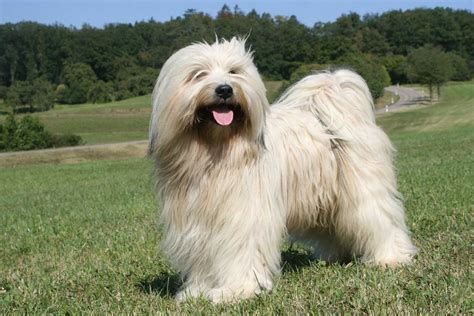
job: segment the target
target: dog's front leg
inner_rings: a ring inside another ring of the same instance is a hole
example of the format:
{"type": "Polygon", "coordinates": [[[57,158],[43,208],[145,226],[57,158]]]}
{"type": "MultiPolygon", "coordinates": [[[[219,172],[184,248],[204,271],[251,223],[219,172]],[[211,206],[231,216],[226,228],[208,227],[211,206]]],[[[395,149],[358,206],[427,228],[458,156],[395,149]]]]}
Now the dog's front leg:
{"type": "Polygon", "coordinates": [[[220,209],[212,212],[213,216],[204,222],[202,217],[190,220],[187,231],[193,233],[181,236],[182,248],[188,250],[186,255],[180,251],[181,272],[187,277],[182,291],[177,296],[177,300],[184,300],[190,297],[202,296],[215,302],[225,302],[252,297],[264,290],[271,290],[273,286],[275,277],[280,273],[280,246],[284,231],[284,217],[272,199],[263,198],[242,200],[237,203],[231,195],[227,203],[222,204],[220,209]]]}

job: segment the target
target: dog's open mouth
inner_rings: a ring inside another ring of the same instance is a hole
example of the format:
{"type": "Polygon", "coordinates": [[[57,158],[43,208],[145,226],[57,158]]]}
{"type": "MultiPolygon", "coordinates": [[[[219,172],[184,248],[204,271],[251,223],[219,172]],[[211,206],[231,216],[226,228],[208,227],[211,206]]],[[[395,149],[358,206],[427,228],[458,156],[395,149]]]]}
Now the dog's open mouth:
{"type": "Polygon", "coordinates": [[[211,112],[216,123],[222,126],[227,126],[231,124],[234,118],[234,110],[229,107],[225,105],[221,106],[219,106],[212,109],[211,108],[211,112]]]}
{"type": "Polygon", "coordinates": [[[244,115],[242,108],[239,104],[231,103],[219,103],[200,107],[197,112],[197,116],[198,122],[209,121],[221,126],[229,126],[233,124],[242,120],[244,115]]]}

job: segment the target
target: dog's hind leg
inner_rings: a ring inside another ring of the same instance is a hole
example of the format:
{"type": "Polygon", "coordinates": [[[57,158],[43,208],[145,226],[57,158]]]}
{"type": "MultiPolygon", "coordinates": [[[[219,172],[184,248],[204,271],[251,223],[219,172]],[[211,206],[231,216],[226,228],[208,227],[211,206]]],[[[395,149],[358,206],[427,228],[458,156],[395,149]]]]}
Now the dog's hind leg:
{"type": "Polygon", "coordinates": [[[340,203],[337,217],[335,223],[335,231],[342,243],[350,247],[352,255],[360,256],[363,261],[383,265],[395,265],[409,263],[418,250],[412,243],[405,222],[405,216],[403,206],[396,188],[395,176],[391,165],[391,161],[386,159],[375,162],[358,161],[354,154],[350,167],[345,165],[346,178],[342,180],[340,203]]]}

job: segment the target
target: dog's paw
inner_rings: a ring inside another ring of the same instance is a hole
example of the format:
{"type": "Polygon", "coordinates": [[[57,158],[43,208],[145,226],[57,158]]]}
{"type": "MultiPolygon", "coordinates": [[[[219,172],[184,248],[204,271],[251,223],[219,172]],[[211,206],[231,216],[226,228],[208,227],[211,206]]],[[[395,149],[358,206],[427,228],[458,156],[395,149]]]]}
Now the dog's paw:
{"type": "Polygon", "coordinates": [[[395,240],[391,246],[382,249],[374,254],[373,263],[380,266],[391,267],[395,267],[405,265],[409,265],[412,261],[418,250],[412,243],[408,236],[405,234],[400,233],[395,240]]]}
{"type": "MultiPolygon", "coordinates": [[[[256,296],[262,293],[262,289],[259,287],[251,287],[238,289],[233,290],[228,288],[215,288],[210,290],[205,293],[206,298],[207,298],[211,301],[216,304],[223,303],[233,303],[237,302],[241,300],[248,299],[256,296]]],[[[271,291],[271,289],[268,290],[271,291]]]]}
{"type": "Polygon", "coordinates": [[[413,258],[414,254],[402,253],[403,254],[398,254],[395,256],[387,256],[375,258],[372,262],[368,263],[373,263],[379,266],[384,267],[394,268],[399,266],[408,265],[412,263],[413,258]]]}
{"type": "Polygon", "coordinates": [[[194,299],[201,298],[209,300],[215,304],[222,303],[226,303],[236,301],[239,299],[239,296],[234,292],[229,289],[223,288],[216,288],[205,291],[203,291],[197,288],[191,287],[187,287],[177,293],[175,297],[176,301],[181,302],[194,299]]]}
{"type": "Polygon", "coordinates": [[[202,291],[199,287],[195,286],[188,286],[183,289],[176,294],[175,297],[176,301],[181,302],[183,302],[189,299],[196,298],[197,298],[203,295],[202,291]]]}

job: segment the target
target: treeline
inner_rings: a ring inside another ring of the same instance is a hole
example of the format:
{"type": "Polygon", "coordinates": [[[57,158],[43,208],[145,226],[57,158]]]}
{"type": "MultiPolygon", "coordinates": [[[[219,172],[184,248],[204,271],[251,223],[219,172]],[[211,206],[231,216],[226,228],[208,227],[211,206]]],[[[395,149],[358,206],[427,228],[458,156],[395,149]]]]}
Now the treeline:
{"type": "Polygon", "coordinates": [[[362,17],[355,13],[343,15],[334,22],[326,23],[317,23],[312,27],[308,27],[299,22],[296,17],[272,16],[266,13],[260,14],[254,10],[248,13],[243,12],[236,6],[233,10],[224,5],[215,18],[194,10],[187,10],[184,15],[163,23],[151,20],[127,24],[109,24],[102,28],[96,28],[85,25],[80,29],[58,25],[45,25],[29,22],[0,25],[0,98],[17,111],[48,110],[56,102],[69,104],[87,102],[105,102],[150,93],[155,80],[165,60],[176,50],[197,41],[213,42],[216,36],[228,38],[237,35],[248,35],[248,43],[256,53],[254,62],[267,80],[289,80],[310,65],[320,69],[322,65],[351,66],[365,77],[375,97],[381,95],[384,84],[393,83],[405,83],[417,76],[410,76],[409,57],[414,51],[427,45],[449,54],[449,61],[452,65],[449,79],[464,80],[471,78],[474,71],[474,15],[467,11],[444,8],[392,11],[382,14],[367,15],[362,17]]]}

